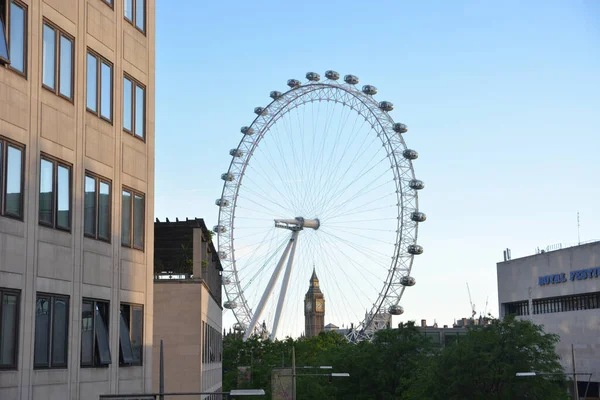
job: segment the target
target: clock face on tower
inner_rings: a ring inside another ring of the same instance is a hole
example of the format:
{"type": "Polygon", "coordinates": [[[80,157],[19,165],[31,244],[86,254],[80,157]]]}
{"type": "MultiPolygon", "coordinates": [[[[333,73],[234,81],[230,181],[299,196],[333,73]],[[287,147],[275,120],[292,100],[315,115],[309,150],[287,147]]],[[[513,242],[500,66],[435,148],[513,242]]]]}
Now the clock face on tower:
{"type": "Polygon", "coordinates": [[[305,309],[307,312],[311,312],[312,310],[312,301],[311,303],[310,301],[305,304],[305,309]]]}
{"type": "Polygon", "coordinates": [[[324,301],[321,299],[317,299],[316,302],[316,311],[319,312],[323,312],[324,310],[324,301]]]}

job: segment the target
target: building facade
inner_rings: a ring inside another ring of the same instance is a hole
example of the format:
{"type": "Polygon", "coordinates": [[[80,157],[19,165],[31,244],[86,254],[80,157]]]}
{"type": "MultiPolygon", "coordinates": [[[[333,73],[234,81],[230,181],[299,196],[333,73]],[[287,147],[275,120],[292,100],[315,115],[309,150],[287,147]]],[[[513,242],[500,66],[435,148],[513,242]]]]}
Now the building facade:
{"type": "Polygon", "coordinates": [[[324,296],[319,287],[319,280],[314,269],[311,277],[309,288],[305,296],[304,303],[305,327],[305,336],[308,338],[316,336],[322,331],[324,330],[325,306],[325,301],[324,296]]]}
{"type": "Polygon", "coordinates": [[[0,0],[0,392],[1,400],[36,400],[95,399],[101,394],[143,392],[152,390],[153,241],[154,165],[154,86],[155,0],[0,0]]]}
{"type": "MultiPolygon", "coordinates": [[[[600,241],[587,244],[540,253],[532,256],[508,260],[497,264],[498,293],[500,308],[499,312],[500,318],[512,313],[522,319],[529,319],[534,323],[543,325],[546,332],[560,334],[560,341],[556,348],[566,373],[572,373],[574,368],[577,373],[593,373],[588,397],[600,397],[598,386],[600,376],[600,241]],[[576,363],[573,367],[573,357],[576,363]]],[[[578,376],[580,393],[583,396],[588,377],[578,376]]]]}
{"type": "MultiPolygon", "coordinates": [[[[217,252],[211,240],[212,235],[201,218],[187,221],[163,222],[158,221],[154,224],[155,236],[154,329],[154,363],[153,380],[154,392],[159,392],[159,367],[160,341],[163,340],[164,364],[165,392],[219,392],[222,388],[222,306],[221,287],[222,268],[217,252]]],[[[199,396],[190,396],[191,400],[199,396]]]]}

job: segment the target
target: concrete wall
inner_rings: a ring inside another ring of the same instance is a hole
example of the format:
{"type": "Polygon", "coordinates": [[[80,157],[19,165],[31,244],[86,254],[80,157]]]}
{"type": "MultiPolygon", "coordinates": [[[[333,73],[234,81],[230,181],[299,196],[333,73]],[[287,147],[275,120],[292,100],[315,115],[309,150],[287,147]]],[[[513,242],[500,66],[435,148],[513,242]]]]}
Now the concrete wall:
{"type": "Polygon", "coordinates": [[[24,220],[20,221],[0,217],[0,287],[21,290],[20,311],[18,370],[0,372],[0,400],[92,399],[103,393],[151,391],[152,368],[153,261],[154,167],[155,27],[154,0],[147,0],[146,35],[123,19],[123,0],[114,0],[114,9],[99,0],[20,0],[28,6],[27,33],[27,78],[0,66],[0,135],[25,145],[24,220]],[[33,351],[36,292],[70,295],[69,312],[68,369],[33,370],[33,351]],[[66,233],[38,225],[38,200],[40,151],[72,164],[72,231],[66,233]],[[42,88],[42,26],[44,17],[74,37],[74,99],[72,103],[42,88]],[[84,296],[110,301],[109,333],[112,364],[107,368],[80,368],[81,302],[84,296]],[[84,176],[86,169],[112,181],[112,229],[111,244],[83,237],[83,206],[84,176]],[[86,111],[86,58],[88,47],[113,63],[113,121],[111,125],[86,111]],[[119,367],[118,319],[120,302],[144,304],[144,364],[140,367],[119,367]],[[121,188],[123,184],[146,194],[145,252],[121,247],[121,188]],[[137,139],[122,130],[123,75],[124,71],[146,86],[146,142],[137,139]]]}
{"type": "Polygon", "coordinates": [[[529,301],[530,315],[519,317],[529,319],[538,324],[544,325],[546,332],[559,334],[561,338],[557,350],[566,371],[572,372],[571,344],[575,346],[576,369],[580,372],[593,372],[592,381],[600,382],[600,309],[595,309],[533,315],[532,299],[536,299],[577,294],[600,292],[600,277],[569,281],[570,272],[588,268],[600,267],[600,242],[588,244],[498,263],[497,270],[499,301],[500,307],[499,314],[502,318],[505,312],[503,303],[525,300],[529,301]],[[545,285],[538,285],[539,276],[566,273],[567,282],[545,285]]]}

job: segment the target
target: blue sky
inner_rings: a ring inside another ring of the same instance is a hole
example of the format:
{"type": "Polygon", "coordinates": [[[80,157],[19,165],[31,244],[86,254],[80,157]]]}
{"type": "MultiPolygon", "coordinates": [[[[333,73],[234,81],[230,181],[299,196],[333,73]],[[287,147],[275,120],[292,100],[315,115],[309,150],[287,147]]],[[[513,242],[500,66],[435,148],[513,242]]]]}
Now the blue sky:
{"type": "MultiPolygon", "coordinates": [[[[577,243],[577,211],[581,220],[581,240],[600,239],[600,161],[600,5],[597,1],[415,2],[315,2],[210,2],[184,1],[173,7],[169,1],[157,0],[156,119],[156,217],[203,217],[210,227],[217,222],[218,208],[213,204],[223,188],[219,175],[227,170],[230,159],[228,151],[240,141],[239,127],[253,121],[253,107],[268,104],[270,90],[285,91],[287,78],[303,79],[307,71],[323,73],[328,69],[357,75],[363,84],[373,84],[380,90],[377,99],[394,102],[393,118],[410,126],[405,141],[421,155],[415,163],[416,175],[427,184],[419,199],[420,209],[429,215],[419,232],[419,242],[426,252],[416,260],[413,272],[418,284],[407,292],[402,302],[407,312],[399,320],[423,318],[443,324],[469,314],[470,308],[465,282],[469,282],[477,311],[482,311],[489,296],[488,310],[497,315],[496,263],[502,259],[502,249],[510,247],[514,258],[533,254],[537,246],[577,243]]],[[[306,287],[306,281],[292,283],[306,287]]]]}

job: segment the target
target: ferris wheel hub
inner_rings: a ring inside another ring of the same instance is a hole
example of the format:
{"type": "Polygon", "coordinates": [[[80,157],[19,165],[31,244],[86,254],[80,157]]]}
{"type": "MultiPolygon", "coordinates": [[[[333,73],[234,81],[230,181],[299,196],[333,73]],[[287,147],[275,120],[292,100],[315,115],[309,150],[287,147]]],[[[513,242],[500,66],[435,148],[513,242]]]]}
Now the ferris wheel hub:
{"type": "Polygon", "coordinates": [[[301,230],[305,228],[310,228],[316,230],[320,227],[320,219],[306,219],[302,217],[297,217],[294,219],[276,219],[274,220],[276,228],[289,229],[287,230],[297,231],[301,230]]]}

